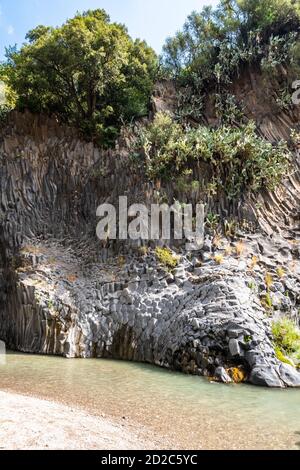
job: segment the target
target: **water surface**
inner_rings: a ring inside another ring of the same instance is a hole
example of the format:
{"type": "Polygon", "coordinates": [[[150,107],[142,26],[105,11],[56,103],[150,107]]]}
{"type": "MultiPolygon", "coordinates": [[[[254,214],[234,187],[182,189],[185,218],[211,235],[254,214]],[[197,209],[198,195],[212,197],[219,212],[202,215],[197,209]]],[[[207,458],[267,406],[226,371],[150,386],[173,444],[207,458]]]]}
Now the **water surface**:
{"type": "Polygon", "coordinates": [[[149,429],[149,438],[154,431],[163,436],[177,448],[204,449],[300,449],[300,390],[274,390],[245,385],[224,385],[209,382],[205,379],[172,372],[155,367],[128,362],[93,359],[67,359],[56,357],[8,353],[7,364],[0,367],[0,389],[36,396],[61,402],[68,405],[81,407],[92,413],[119,418],[125,417],[129,422],[146,425],[149,429]]]}

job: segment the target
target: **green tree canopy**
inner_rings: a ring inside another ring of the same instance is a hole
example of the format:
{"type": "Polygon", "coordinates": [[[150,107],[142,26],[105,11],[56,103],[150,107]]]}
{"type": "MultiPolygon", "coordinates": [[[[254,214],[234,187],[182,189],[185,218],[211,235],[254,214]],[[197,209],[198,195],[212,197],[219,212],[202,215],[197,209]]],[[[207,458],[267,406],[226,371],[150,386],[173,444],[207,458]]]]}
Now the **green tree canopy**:
{"type": "Polygon", "coordinates": [[[170,75],[176,78],[180,85],[186,86],[181,107],[183,115],[187,115],[197,120],[202,117],[203,101],[209,87],[211,93],[215,92],[215,98],[216,106],[222,114],[228,114],[228,110],[236,109],[234,98],[230,93],[229,86],[233,78],[241,69],[243,65],[249,64],[261,66],[262,70],[274,74],[280,70],[281,65],[289,66],[289,70],[300,71],[300,47],[299,43],[300,25],[300,0],[221,0],[217,8],[206,7],[200,12],[193,12],[188,18],[182,29],[173,38],[168,38],[164,47],[163,64],[170,75]]]}
{"type": "Polygon", "coordinates": [[[77,15],[58,28],[53,28],[40,25],[26,35],[27,42],[18,50],[11,48],[7,50],[7,61],[2,65],[1,77],[15,95],[17,109],[28,109],[34,112],[44,112],[57,115],[61,120],[78,127],[88,134],[101,136],[109,140],[113,140],[122,122],[146,114],[157,68],[157,59],[153,50],[144,42],[139,40],[133,41],[129,35],[125,26],[111,22],[105,11],[98,9],[77,15]]]}
{"type": "Polygon", "coordinates": [[[182,30],[176,34],[174,38],[168,38],[164,48],[164,63],[175,75],[185,72],[190,73],[194,71],[200,71],[207,75],[211,73],[211,67],[222,61],[222,56],[226,54],[227,67],[235,65],[233,57],[235,51],[242,59],[256,52],[256,56],[265,52],[262,47],[270,45],[270,39],[276,37],[284,37],[290,33],[300,33],[300,0],[221,0],[219,6],[215,9],[206,6],[200,13],[194,11],[188,18],[182,30]]]}

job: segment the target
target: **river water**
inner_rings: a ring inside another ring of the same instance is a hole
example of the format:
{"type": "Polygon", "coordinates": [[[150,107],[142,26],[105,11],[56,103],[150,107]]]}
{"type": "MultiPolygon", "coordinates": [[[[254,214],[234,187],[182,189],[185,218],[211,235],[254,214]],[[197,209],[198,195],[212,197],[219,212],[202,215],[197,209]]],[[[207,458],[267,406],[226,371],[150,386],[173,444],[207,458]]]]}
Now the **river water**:
{"type": "Polygon", "coordinates": [[[203,378],[180,374],[147,365],[118,361],[91,359],[67,359],[56,357],[8,353],[6,365],[0,365],[0,389],[49,399],[85,409],[92,413],[120,419],[124,417],[129,423],[146,426],[149,430],[149,438],[153,433],[162,436],[161,448],[171,446],[175,448],[194,449],[300,449],[300,390],[274,390],[245,385],[227,385],[212,383],[203,378]]]}

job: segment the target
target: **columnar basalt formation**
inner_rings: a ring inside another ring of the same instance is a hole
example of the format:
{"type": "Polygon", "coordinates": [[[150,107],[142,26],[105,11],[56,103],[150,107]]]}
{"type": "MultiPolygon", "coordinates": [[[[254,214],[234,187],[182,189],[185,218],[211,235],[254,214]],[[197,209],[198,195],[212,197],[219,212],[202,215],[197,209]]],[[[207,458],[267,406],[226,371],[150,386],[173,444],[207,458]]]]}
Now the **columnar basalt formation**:
{"type": "Polygon", "coordinates": [[[298,237],[299,171],[297,156],[293,165],[295,171],[274,194],[260,194],[260,205],[249,197],[236,207],[237,212],[250,215],[258,227],[255,233],[239,233],[246,250],[227,257],[221,265],[214,260],[212,242],[208,237],[200,253],[188,254],[179,248],[180,262],[172,272],[159,265],[152,249],[140,250],[138,244],[111,243],[104,246],[96,237],[96,207],[103,202],[116,203],[119,195],[128,195],[129,201],[151,203],[155,191],[131,161],[124,150],[101,151],[92,144],[82,141],[72,129],[63,128],[50,119],[15,113],[2,133],[0,147],[0,336],[8,347],[20,351],[76,357],[100,357],[142,361],[189,373],[209,376],[225,382],[231,381],[236,367],[245,379],[254,384],[278,387],[300,386],[300,373],[290,365],[282,363],[276,358],[272,342],[271,321],[261,301],[264,295],[264,274],[266,269],[275,271],[281,264],[293,266],[285,278],[276,280],[270,294],[276,316],[283,311],[297,320],[300,297],[300,271],[298,237]],[[259,256],[262,264],[250,269],[249,263],[253,256],[259,256]]]}

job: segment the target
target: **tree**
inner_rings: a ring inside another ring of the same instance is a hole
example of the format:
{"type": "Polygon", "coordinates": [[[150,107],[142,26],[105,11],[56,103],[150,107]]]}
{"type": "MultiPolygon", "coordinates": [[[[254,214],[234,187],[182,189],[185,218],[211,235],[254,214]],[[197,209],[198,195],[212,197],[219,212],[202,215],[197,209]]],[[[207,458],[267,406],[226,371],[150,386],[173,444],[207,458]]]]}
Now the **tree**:
{"type": "Polygon", "coordinates": [[[253,53],[255,47],[257,54],[262,53],[264,47],[268,47],[270,39],[276,36],[283,37],[292,32],[300,33],[300,5],[298,0],[221,0],[217,8],[205,7],[200,13],[194,12],[188,17],[182,31],[178,32],[174,38],[168,38],[164,48],[164,63],[174,75],[184,75],[193,72],[200,72],[205,77],[210,76],[216,64],[221,61],[223,53],[227,51],[226,61],[230,61],[229,55],[239,55],[242,60],[253,53]]]}
{"type": "Polygon", "coordinates": [[[215,102],[217,114],[230,115],[229,120],[236,120],[231,111],[235,109],[239,115],[239,111],[234,102],[234,96],[230,94],[230,84],[234,78],[245,64],[254,64],[273,74],[283,65],[296,72],[299,53],[300,21],[300,5],[299,0],[221,0],[217,8],[205,7],[200,13],[194,12],[189,16],[181,31],[172,38],[168,38],[164,47],[163,64],[170,75],[174,77],[179,84],[185,86],[180,105],[181,115],[197,120],[201,120],[204,98],[209,88],[212,95],[215,91],[215,102]]]}
{"type": "Polygon", "coordinates": [[[89,135],[100,136],[107,141],[115,137],[123,119],[128,120],[146,114],[156,72],[157,60],[155,53],[145,42],[132,40],[125,26],[111,22],[105,11],[100,9],[79,14],[58,28],[39,26],[29,32],[26,37],[27,41],[19,51],[13,48],[7,50],[7,59],[1,70],[1,79],[16,93],[16,107],[21,110],[28,109],[34,112],[43,112],[56,115],[63,121],[76,126],[89,135]]]}

